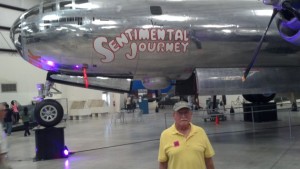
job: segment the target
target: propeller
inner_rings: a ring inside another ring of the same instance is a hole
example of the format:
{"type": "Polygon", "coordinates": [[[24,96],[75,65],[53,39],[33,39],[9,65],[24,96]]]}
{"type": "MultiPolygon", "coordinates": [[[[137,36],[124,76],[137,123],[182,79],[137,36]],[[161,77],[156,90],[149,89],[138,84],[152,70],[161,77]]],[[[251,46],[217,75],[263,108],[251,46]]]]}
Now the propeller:
{"type": "Polygon", "coordinates": [[[293,7],[291,2],[286,0],[263,0],[264,4],[271,5],[273,5],[274,6],[272,15],[264,33],[259,42],[257,46],[255,52],[254,50],[253,56],[251,61],[248,65],[243,75],[242,79],[243,83],[245,81],[257,58],[263,42],[265,37],[273,20],[279,11],[283,10],[287,10],[291,12],[299,21],[300,19],[300,13],[293,7]]]}
{"type": "Polygon", "coordinates": [[[291,2],[287,1],[286,1],[282,3],[282,8],[287,10],[291,12],[291,14],[292,12],[294,16],[299,20],[300,20],[300,14],[297,9],[294,8],[291,4],[291,2]]]}
{"type": "Polygon", "coordinates": [[[274,8],[273,11],[271,18],[267,27],[263,35],[260,40],[258,46],[257,44],[256,50],[255,50],[251,61],[248,65],[243,75],[242,79],[243,83],[246,79],[256,60],[260,50],[264,39],[271,24],[273,20],[278,12],[278,9],[274,8]]]}

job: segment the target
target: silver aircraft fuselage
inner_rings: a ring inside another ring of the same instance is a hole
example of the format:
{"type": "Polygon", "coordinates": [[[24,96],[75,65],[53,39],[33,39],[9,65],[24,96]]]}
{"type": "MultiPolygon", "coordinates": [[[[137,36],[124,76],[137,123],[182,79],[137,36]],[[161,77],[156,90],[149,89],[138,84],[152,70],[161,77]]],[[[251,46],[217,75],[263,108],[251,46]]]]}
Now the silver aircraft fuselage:
{"type": "MultiPolygon", "coordinates": [[[[187,79],[196,68],[245,68],[250,61],[259,40],[264,32],[272,12],[272,6],[268,6],[257,0],[183,0],[179,1],[165,0],[97,0],[78,1],[72,0],[58,0],[54,1],[45,1],[24,13],[13,25],[11,31],[11,36],[17,49],[24,59],[38,67],[51,72],[74,73],[81,73],[83,67],[87,67],[87,72],[106,76],[131,77],[138,79],[149,77],[165,77],[170,79],[179,80],[187,79]]],[[[300,63],[299,47],[285,41],[281,38],[274,22],[264,42],[256,67],[298,67],[300,63]]]]}

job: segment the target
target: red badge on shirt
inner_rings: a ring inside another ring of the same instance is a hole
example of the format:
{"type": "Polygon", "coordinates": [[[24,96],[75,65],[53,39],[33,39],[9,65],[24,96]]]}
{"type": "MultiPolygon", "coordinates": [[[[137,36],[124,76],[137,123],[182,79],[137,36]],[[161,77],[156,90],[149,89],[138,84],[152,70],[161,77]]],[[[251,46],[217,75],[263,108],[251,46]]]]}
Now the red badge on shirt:
{"type": "Polygon", "coordinates": [[[175,141],[174,143],[174,147],[178,147],[180,145],[179,142],[180,141],[175,141]]]}

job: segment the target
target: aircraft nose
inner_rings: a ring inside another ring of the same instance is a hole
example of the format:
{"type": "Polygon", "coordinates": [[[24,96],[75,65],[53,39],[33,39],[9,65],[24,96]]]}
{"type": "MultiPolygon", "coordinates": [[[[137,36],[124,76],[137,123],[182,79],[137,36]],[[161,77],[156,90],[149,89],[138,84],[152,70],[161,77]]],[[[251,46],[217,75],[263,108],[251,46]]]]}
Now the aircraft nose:
{"type": "Polygon", "coordinates": [[[22,55],[22,53],[20,52],[22,52],[21,48],[22,50],[22,45],[21,30],[21,21],[19,17],[14,23],[11,28],[10,31],[10,37],[13,43],[20,54],[22,55]]]}

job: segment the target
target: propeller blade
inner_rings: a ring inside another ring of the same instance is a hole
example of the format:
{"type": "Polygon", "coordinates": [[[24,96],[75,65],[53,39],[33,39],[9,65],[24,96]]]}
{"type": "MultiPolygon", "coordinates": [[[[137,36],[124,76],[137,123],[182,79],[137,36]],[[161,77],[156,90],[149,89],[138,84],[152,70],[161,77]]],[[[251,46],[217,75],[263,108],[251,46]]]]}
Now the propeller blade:
{"type": "Polygon", "coordinates": [[[254,53],[251,61],[247,67],[242,78],[243,83],[246,79],[256,60],[260,50],[264,39],[273,20],[278,12],[279,11],[275,8],[274,7],[273,12],[271,18],[265,31],[265,32],[261,38],[257,47],[256,48],[255,52],[254,53]]]}

